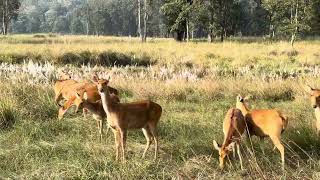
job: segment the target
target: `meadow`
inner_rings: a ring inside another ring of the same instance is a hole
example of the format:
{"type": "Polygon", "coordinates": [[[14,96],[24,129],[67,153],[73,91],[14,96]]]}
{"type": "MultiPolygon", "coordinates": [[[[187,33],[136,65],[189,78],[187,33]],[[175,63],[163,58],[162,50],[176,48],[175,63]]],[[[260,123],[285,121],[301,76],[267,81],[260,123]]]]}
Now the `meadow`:
{"type": "Polygon", "coordinates": [[[167,39],[149,39],[147,43],[140,43],[138,39],[119,37],[70,36],[48,35],[16,35],[0,37],[0,90],[1,94],[0,99],[0,178],[25,179],[59,179],[63,178],[92,179],[320,179],[320,141],[315,132],[315,122],[314,111],[303,88],[305,84],[320,88],[320,40],[298,41],[293,49],[287,42],[276,42],[259,39],[228,40],[223,43],[210,43],[198,41],[186,43],[180,43],[167,39]],[[141,131],[129,131],[127,143],[127,163],[115,162],[113,135],[109,132],[100,143],[95,121],[90,117],[84,118],[80,113],[75,114],[72,108],[63,120],[57,120],[58,108],[54,101],[53,84],[61,71],[67,71],[75,80],[90,79],[94,73],[105,78],[111,75],[110,85],[119,90],[121,102],[128,102],[141,99],[152,99],[163,106],[163,113],[158,127],[160,152],[158,160],[152,161],[152,145],[145,159],[141,159],[145,143],[145,139],[141,131]],[[225,170],[220,170],[218,166],[218,152],[213,149],[212,141],[215,139],[221,143],[223,139],[222,124],[225,114],[230,107],[235,107],[237,94],[252,95],[249,106],[253,109],[275,108],[284,112],[289,118],[289,126],[283,134],[283,140],[286,150],[286,163],[285,172],[281,170],[280,155],[267,137],[264,141],[254,137],[250,140],[244,137],[241,147],[245,170],[241,170],[237,159],[232,158],[228,161],[225,170]]]}

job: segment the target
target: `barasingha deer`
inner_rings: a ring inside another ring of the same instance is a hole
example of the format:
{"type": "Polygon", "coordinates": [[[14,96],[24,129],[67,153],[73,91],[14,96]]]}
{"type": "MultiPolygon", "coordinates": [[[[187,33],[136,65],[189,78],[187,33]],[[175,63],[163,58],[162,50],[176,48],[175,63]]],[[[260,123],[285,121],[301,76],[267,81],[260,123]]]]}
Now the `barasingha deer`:
{"type": "MultiPolygon", "coordinates": [[[[64,79],[62,80],[57,80],[54,86],[55,98],[56,103],[60,106],[58,113],[58,119],[62,119],[64,115],[68,110],[71,106],[75,105],[76,106],[76,110],[75,111],[77,112],[79,108],[79,103],[82,103],[76,97],[75,92],[79,90],[84,90],[81,92],[86,92],[87,94],[88,99],[87,100],[91,102],[95,102],[101,99],[99,92],[98,94],[97,86],[94,84],[87,81],[80,82],[70,79],[64,79]],[[62,99],[66,100],[63,105],[60,105],[59,102],[62,99]]],[[[110,87],[109,86],[109,91],[114,94],[118,96],[118,92],[117,89],[110,87]]],[[[85,115],[87,111],[86,108],[83,108],[83,114],[85,115]]]]}
{"type": "Polygon", "coordinates": [[[234,145],[236,144],[237,153],[240,161],[241,169],[243,169],[242,157],[241,156],[240,147],[241,135],[245,132],[246,128],[246,124],[245,119],[241,111],[240,110],[235,108],[232,108],[227,111],[227,113],[223,122],[223,126],[224,140],[222,145],[220,146],[214,139],[213,144],[215,149],[219,151],[219,164],[220,168],[224,168],[225,160],[225,159],[230,152],[234,150],[234,145]]]}
{"type": "Polygon", "coordinates": [[[320,89],[313,88],[310,86],[306,85],[305,89],[306,91],[310,96],[310,100],[311,104],[315,111],[316,123],[316,131],[318,136],[320,136],[320,89]]]}
{"type": "Polygon", "coordinates": [[[282,167],[284,170],[285,160],[285,150],[283,145],[281,142],[281,135],[282,133],[285,129],[288,123],[288,118],[283,115],[280,111],[273,109],[265,109],[249,110],[249,109],[245,103],[245,101],[249,98],[245,98],[240,95],[237,96],[236,108],[240,109],[245,118],[248,125],[248,130],[250,135],[254,135],[260,137],[261,139],[265,137],[270,137],[272,141],[276,148],[280,151],[282,163],[282,167]]]}
{"type": "MultiPolygon", "coordinates": [[[[75,93],[76,97],[77,97],[77,101],[79,108],[80,109],[85,108],[90,112],[91,112],[93,117],[96,121],[98,130],[99,130],[100,140],[101,141],[103,137],[103,129],[104,125],[106,122],[106,114],[103,108],[101,100],[99,100],[95,102],[90,102],[88,99],[87,92],[83,90],[79,90],[79,91],[75,93]]],[[[110,95],[112,101],[119,103],[120,101],[119,97],[117,95],[113,94],[110,95]]],[[[108,133],[109,127],[107,124],[107,129],[106,134],[108,133]]]]}
{"type": "Polygon", "coordinates": [[[108,87],[109,80],[104,79],[100,79],[96,76],[94,76],[93,80],[97,86],[101,97],[103,107],[107,115],[107,120],[110,127],[111,127],[115,137],[116,153],[116,160],[119,161],[119,148],[121,151],[122,161],[125,161],[125,150],[127,135],[127,130],[134,129],[142,129],[144,135],[147,141],[147,143],[142,156],[144,158],[148,149],[149,149],[151,143],[154,139],[155,147],[154,159],[158,158],[157,157],[158,151],[158,140],[157,125],[160,119],[162,112],[162,107],[158,104],[150,100],[141,101],[128,103],[120,103],[112,101],[108,87]]]}

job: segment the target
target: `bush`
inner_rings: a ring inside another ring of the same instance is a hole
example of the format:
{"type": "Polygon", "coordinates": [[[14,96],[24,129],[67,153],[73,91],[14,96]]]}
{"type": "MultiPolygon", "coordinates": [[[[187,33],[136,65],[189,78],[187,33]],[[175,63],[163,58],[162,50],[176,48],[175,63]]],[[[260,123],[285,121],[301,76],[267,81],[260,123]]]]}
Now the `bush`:
{"type": "Polygon", "coordinates": [[[17,117],[17,113],[10,102],[4,101],[0,101],[0,129],[8,129],[12,128],[15,123],[16,123],[17,117]]]}
{"type": "Polygon", "coordinates": [[[46,36],[41,34],[36,34],[32,37],[35,38],[46,38],[46,36]]]}
{"type": "Polygon", "coordinates": [[[97,65],[113,67],[114,66],[148,66],[153,64],[156,62],[151,62],[150,57],[144,55],[142,58],[133,58],[134,56],[124,54],[124,53],[113,52],[111,51],[106,51],[98,53],[94,53],[89,51],[83,51],[79,53],[69,52],[68,52],[60,56],[56,59],[56,63],[62,65],[70,64],[78,66],[91,64],[92,65],[97,65]]]}

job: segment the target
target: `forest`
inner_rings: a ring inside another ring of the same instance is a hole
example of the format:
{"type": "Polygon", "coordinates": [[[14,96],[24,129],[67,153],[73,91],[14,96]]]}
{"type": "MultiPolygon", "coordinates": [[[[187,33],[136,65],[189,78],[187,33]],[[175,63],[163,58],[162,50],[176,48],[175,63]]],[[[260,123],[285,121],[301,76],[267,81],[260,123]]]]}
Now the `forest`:
{"type": "Polygon", "coordinates": [[[0,0],[1,30],[2,34],[13,33],[49,33],[70,34],[103,35],[141,37],[143,41],[147,37],[173,37],[179,41],[187,41],[194,38],[206,38],[210,41],[217,39],[222,41],[227,37],[237,37],[250,36],[277,39],[288,39],[293,41],[297,38],[303,38],[309,36],[315,36],[320,34],[320,0],[0,0]]]}
{"type": "Polygon", "coordinates": [[[262,179],[320,179],[320,0],[0,0],[0,179],[188,179],[262,179]]]}

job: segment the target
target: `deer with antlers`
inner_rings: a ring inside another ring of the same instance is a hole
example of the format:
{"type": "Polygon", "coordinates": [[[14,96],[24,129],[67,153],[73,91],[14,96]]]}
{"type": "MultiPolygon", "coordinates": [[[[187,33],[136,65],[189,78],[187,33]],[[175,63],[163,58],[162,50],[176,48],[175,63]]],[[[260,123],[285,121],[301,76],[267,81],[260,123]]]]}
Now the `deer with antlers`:
{"type": "Polygon", "coordinates": [[[158,149],[158,140],[157,125],[160,119],[162,112],[162,107],[158,104],[154,102],[149,100],[127,103],[121,103],[112,101],[108,87],[109,80],[104,79],[100,79],[96,76],[94,76],[93,81],[97,85],[99,93],[100,93],[103,107],[107,115],[107,119],[108,123],[112,128],[115,137],[116,153],[116,160],[119,161],[119,149],[121,149],[122,162],[125,162],[125,149],[127,134],[127,130],[132,129],[142,129],[144,135],[147,141],[147,143],[142,156],[144,158],[153,140],[155,144],[155,148],[154,159],[158,158],[157,157],[158,149]]]}
{"type": "Polygon", "coordinates": [[[245,118],[248,125],[248,130],[250,135],[254,135],[259,137],[262,139],[265,137],[270,137],[272,141],[276,148],[280,151],[282,163],[282,167],[284,170],[285,160],[285,155],[284,150],[285,150],[283,145],[281,142],[281,135],[282,133],[285,129],[288,123],[288,118],[286,117],[280,112],[274,109],[267,109],[249,110],[249,109],[245,103],[245,100],[249,99],[248,97],[244,97],[240,95],[237,96],[236,108],[240,109],[245,118]]]}
{"type": "Polygon", "coordinates": [[[232,108],[228,110],[228,111],[223,122],[223,126],[224,140],[222,145],[220,146],[214,139],[213,144],[215,149],[219,151],[219,165],[221,169],[224,168],[225,160],[226,156],[232,151],[234,150],[234,146],[236,143],[237,153],[240,161],[241,169],[243,169],[242,159],[240,149],[240,145],[241,135],[245,132],[246,128],[246,124],[245,119],[242,113],[239,109],[233,108],[232,108]]]}

